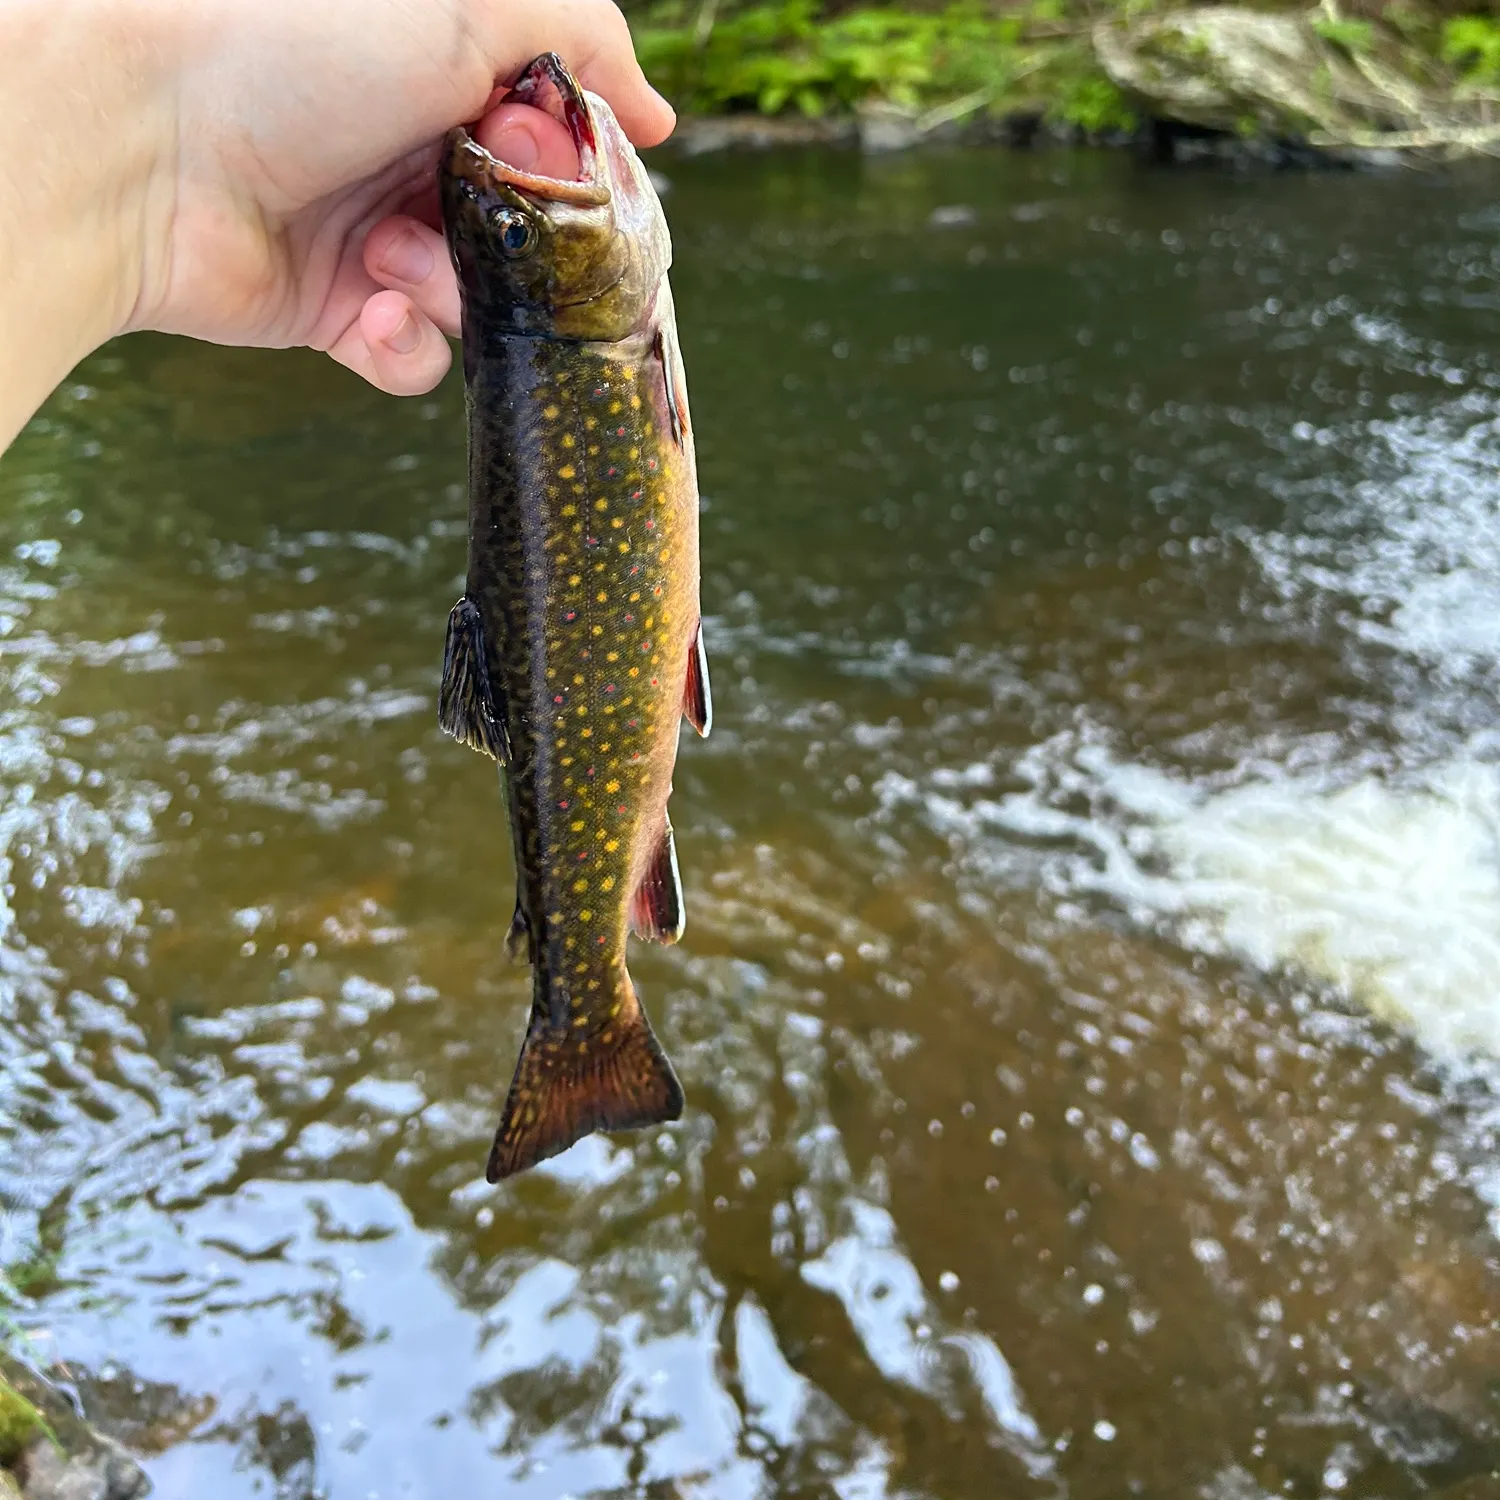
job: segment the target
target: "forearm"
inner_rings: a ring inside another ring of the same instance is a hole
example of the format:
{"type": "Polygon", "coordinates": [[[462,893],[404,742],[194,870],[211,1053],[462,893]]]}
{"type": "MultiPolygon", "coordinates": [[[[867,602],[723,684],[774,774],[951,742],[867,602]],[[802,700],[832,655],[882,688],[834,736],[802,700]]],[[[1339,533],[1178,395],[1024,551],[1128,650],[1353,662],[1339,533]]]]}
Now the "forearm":
{"type": "Polygon", "coordinates": [[[80,359],[128,325],[139,289],[144,228],[158,181],[159,146],[166,139],[164,91],[157,86],[160,45],[150,6],[113,0],[0,0],[0,313],[0,450],[80,359]]]}

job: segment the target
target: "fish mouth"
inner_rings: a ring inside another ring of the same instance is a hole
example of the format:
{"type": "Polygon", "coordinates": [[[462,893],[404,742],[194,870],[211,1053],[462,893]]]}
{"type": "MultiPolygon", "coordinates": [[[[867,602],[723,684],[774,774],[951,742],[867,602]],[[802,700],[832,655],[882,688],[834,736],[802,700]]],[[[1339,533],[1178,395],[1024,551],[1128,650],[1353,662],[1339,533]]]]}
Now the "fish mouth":
{"type": "Polygon", "coordinates": [[[455,175],[475,183],[504,186],[533,198],[588,207],[607,204],[612,196],[600,164],[595,126],[586,95],[559,55],[546,52],[532,61],[511,86],[507,97],[547,112],[567,129],[579,157],[579,173],[577,179],[562,179],[524,171],[498,159],[480,145],[464,127],[456,128],[449,136],[449,168],[455,175]]]}

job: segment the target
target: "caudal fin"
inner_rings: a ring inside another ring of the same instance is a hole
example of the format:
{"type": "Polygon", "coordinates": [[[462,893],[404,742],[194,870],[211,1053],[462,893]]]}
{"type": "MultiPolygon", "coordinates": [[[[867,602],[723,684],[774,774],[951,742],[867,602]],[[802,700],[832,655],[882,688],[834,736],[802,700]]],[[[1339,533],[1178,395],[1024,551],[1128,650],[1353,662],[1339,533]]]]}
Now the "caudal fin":
{"type": "Polygon", "coordinates": [[[633,991],[627,991],[620,1010],[606,1028],[580,1040],[578,1032],[550,1027],[545,1014],[534,1010],[488,1163],[486,1178],[492,1184],[559,1154],[590,1132],[635,1129],[680,1118],[684,1102],[681,1087],[633,991]]]}

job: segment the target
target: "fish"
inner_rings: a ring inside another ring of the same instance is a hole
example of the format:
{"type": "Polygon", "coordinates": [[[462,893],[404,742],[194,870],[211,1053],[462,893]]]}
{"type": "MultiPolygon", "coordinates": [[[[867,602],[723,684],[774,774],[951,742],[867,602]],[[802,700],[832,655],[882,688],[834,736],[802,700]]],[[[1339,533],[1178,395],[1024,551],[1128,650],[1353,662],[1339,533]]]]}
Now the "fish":
{"type": "Polygon", "coordinates": [[[438,173],[445,236],[459,281],[468,438],[468,559],[464,593],[449,616],[438,702],[442,730],[498,763],[518,875],[515,908],[505,945],[532,968],[529,1020],[485,1172],[491,1184],[533,1167],[591,1133],[636,1129],[680,1118],[685,1098],[626,968],[627,935],[673,944],[685,931],[684,897],[668,805],[683,718],[706,737],[713,716],[700,610],[699,509],[694,438],[670,284],[671,244],[664,212],[647,172],[604,99],[582,89],[561,58],[548,52],[524,68],[508,97],[546,108],[567,127],[580,159],[575,181],[538,176],[499,162],[461,126],[445,138],[438,173]]]}

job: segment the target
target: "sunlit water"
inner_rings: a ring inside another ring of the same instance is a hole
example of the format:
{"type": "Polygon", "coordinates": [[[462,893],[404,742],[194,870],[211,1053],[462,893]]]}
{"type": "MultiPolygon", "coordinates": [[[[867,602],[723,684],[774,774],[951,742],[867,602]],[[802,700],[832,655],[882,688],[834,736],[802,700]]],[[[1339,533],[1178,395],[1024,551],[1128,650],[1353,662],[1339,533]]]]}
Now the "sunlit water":
{"type": "Polygon", "coordinates": [[[0,466],[0,1257],[22,1289],[8,1310],[173,1497],[790,1497],[1077,1500],[1500,1494],[1500,371],[1500,228],[1491,177],[1257,178],[1155,174],[1117,157],[958,155],[867,161],[835,155],[665,163],[705,496],[705,596],[717,715],[712,739],[684,743],[673,804],[690,910],[681,948],[637,951],[631,964],[690,1097],[680,1125],[576,1149],[498,1190],[481,1173],[520,1032],[528,979],[504,959],[510,852],[491,772],[435,729],[441,630],[464,569],[461,390],[393,404],[316,359],[132,339],[84,366],[0,466]]]}

